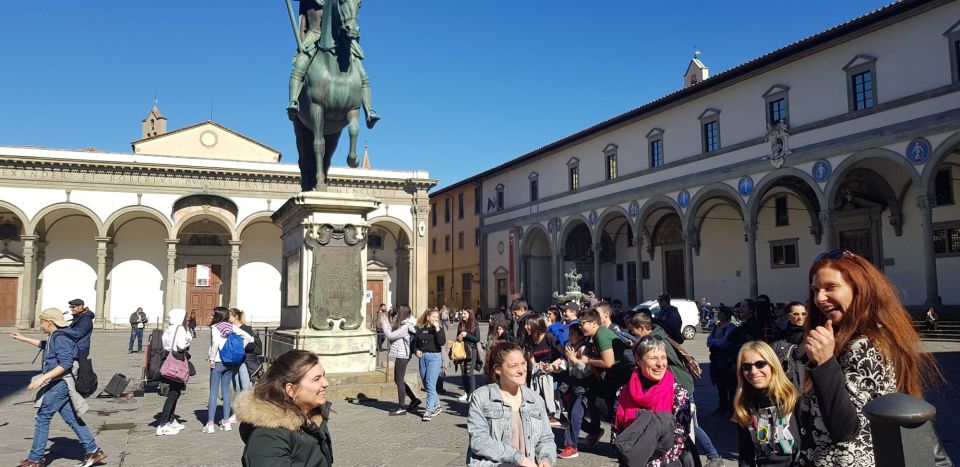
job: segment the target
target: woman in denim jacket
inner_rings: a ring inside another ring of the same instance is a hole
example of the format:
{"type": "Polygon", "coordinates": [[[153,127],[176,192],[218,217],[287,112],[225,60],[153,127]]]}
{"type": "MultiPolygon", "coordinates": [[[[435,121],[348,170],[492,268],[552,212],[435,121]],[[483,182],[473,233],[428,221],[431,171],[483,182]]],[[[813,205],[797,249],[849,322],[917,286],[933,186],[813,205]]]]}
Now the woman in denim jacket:
{"type": "Polygon", "coordinates": [[[556,446],[543,399],[525,386],[527,367],[522,348],[518,345],[510,342],[497,342],[490,351],[484,370],[485,380],[494,382],[475,391],[471,400],[468,421],[469,445],[467,455],[467,465],[473,467],[482,467],[506,465],[516,465],[522,467],[553,467],[556,462],[556,446]]]}

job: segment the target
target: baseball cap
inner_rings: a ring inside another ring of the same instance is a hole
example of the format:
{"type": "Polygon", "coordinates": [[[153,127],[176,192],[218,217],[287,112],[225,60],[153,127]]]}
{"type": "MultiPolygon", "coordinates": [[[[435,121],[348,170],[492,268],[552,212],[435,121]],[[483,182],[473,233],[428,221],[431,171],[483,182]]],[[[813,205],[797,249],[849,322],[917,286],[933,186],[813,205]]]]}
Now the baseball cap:
{"type": "Polygon", "coordinates": [[[581,309],[580,305],[578,303],[570,301],[561,305],[560,304],[560,309],[565,310],[569,310],[580,311],[581,309]]]}
{"type": "Polygon", "coordinates": [[[81,299],[78,298],[76,299],[71,300],[67,303],[71,306],[82,306],[84,305],[84,301],[81,299]]]}
{"type": "Polygon", "coordinates": [[[54,323],[58,327],[67,327],[68,325],[63,316],[63,312],[61,310],[52,307],[44,310],[40,313],[38,317],[38,321],[49,321],[54,323]]]}

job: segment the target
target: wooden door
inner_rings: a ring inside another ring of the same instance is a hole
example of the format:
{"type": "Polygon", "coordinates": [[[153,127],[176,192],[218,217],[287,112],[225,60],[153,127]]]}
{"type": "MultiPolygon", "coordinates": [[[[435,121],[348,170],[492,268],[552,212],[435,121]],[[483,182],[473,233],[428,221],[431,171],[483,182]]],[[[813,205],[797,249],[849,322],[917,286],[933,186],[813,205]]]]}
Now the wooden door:
{"type": "Polygon", "coordinates": [[[839,231],[839,246],[850,251],[855,253],[876,264],[874,260],[873,249],[872,234],[871,229],[858,229],[854,230],[839,231]]]}
{"type": "Polygon", "coordinates": [[[637,271],[636,262],[627,262],[627,280],[628,306],[632,307],[636,305],[638,300],[637,279],[637,271]]]}
{"type": "Polygon", "coordinates": [[[507,279],[497,279],[497,307],[508,307],[507,299],[508,301],[507,279]]]}
{"type": "Polygon", "coordinates": [[[665,264],[664,268],[666,292],[670,294],[672,298],[678,298],[685,297],[686,292],[685,287],[684,259],[682,250],[664,250],[663,254],[665,264]]]}
{"type": "Polygon", "coordinates": [[[366,290],[373,292],[373,296],[366,306],[366,324],[372,329],[377,326],[376,315],[380,304],[384,303],[383,296],[383,290],[384,280],[367,280],[366,290]]]}
{"type": "Polygon", "coordinates": [[[211,265],[211,277],[208,285],[204,286],[198,286],[196,282],[196,264],[188,265],[187,284],[187,307],[188,317],[191,312],[196,312],[198,326],[208,326],[212,318],[212,313],[214,308],[221,305],[221,297],[220,293],[221,283],[221,265],[211,265]]]}
{"type": "Polygon", "coordinates": [[[11,277],[0,278],[0,326],[5,327],[14,326],[16,323],[18,286],[19,282],[18,278],[11,277]]]}

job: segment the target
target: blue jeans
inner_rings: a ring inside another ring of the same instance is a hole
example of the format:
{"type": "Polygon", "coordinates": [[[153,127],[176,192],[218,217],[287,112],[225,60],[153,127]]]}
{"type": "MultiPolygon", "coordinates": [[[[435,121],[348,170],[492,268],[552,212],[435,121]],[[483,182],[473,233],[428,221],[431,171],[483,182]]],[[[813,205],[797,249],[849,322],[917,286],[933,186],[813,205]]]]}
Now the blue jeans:
{"type": "Polygon", "coordinates": [[[44,395],[42,405],[38,410],[35,420],[35,429],[32,446],[28,459],[34,462],[39,462],[45,451],[49,433],[49,427],[54,413],[59,413],[68,426],[72,428],[77,435],[86,453],[91,453],[97,451],[97,445],[89,427],[80,419],[76,415],[69,397],[68,385],[64,381],[60,380],[51,384],[51,386],[44,395]]]}
{"type": "Polygon", "coordinates": [[[222,421],[230,418],[232,406],[231,401],[231,387],[233,379],[238,371],[238,365],[225,365],[221,362],[217,362],[210,374],[210,387],[208,405],[208,423],[215,422],[216,409],[218,404],[218,393],[222,396],[223,402],[223,414],[222,421]]]}
{"type": "Polygon", "coordinates": [[[572,404],[568,409],[569,411],[569,428],[564,432],[565,442],[564,446],[573,446],[574,448],[578,448],[579,435],[580,433],[585,411],[584,395],[576,395],[572,404]]]}
{"type": "Polygon", "coordinates": [[[237,392],[249,389],[252,387],[248,369],[245,363],[241,363],[238,368],[237,373],[233,380],[234,387],[237,392]]]}
{"type": "MultiPolygon", "coordinates": [[[[701,452],[705,454],[709,460],[720,459],[721,457],[706,432],[705,432],[697,421],[695,428],[695,432],[696,444],[703,448],[701,452]]],[[[690,402],[695,404],[694,400],[691,396],[690,402]]]]}
{"type": "Polygon", "coordinates": [[[424,352],[419,360],[419,371],[427,393],[427,397],[425,410],[428,412],[435,410],[439,402],[436,385],[441,371],[441,354],[438,352],[424,352]]]}
{"type": "Polygon", "coordinates": [[[143,334],[144,328],[132,328],[129,340],[128,351],[131,352],[133,351],[133,344],[135,339],[137,340],[138,352],[142,350],[142,346],[143,334]]]}

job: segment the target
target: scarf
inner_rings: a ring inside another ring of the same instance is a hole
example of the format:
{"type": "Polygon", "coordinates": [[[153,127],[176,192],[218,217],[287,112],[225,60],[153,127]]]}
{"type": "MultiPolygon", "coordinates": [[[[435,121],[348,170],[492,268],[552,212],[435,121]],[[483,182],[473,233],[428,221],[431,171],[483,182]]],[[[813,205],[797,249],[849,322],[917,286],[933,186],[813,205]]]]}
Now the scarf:
{"type": "Polygon", "coordinates": [[[214,325],[214,327],[218,330],[222,337],[226,337],[230,335],[233,331],[233,324],[227,321],[223,321],[214,325]]]}
{"type": "Polygon", "coordinates": [[[672,412],[674,397],[674,376],[668,369],[665,373],[664,377],[658,382],[644,391],[641,381],[640,370],[636,370],[631,375],[629,382],[620,392],[613,424],[617,431],[623,431],[636,419],[638,410],[649,410],[653,412],[672,412]]]}

